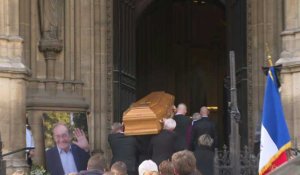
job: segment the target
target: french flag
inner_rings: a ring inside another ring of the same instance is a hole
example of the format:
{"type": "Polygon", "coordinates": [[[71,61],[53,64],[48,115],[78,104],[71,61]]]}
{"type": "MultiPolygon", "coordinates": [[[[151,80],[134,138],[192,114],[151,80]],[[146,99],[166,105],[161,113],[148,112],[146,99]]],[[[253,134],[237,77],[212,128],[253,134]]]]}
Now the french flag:
{"type": "Polygon", "coordinates": [[[275,72],[274,67],[270,67],[268,72],[266,85],[265,92],[262,117],[261,136],[260,141],[261,145],[260,146],[259,174],[260,175],[264,175],[269,173],[282,164],[288,161],[288,158],[286,152],[291,146],[291,141],[289,133],[285,119],[280,96],[278,89],[276,73],[275,72]]]}

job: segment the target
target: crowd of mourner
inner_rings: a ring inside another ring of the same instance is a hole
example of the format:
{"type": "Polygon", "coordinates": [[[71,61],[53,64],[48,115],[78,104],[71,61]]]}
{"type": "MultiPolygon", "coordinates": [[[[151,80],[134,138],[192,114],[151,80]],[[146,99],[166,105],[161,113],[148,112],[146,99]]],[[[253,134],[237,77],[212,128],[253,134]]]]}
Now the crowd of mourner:
{"type": "Polygon", "coordinates": [[[46,151],[46,167],[48,172],[52,175],[68,175],[72,174],[81,175],[141,175],[213,175],[213,169],[214,149],[217,143],[215,124],[209,118],[209,110],[206,106],[201,107],[199,112],[195,113],[190,117],[186,116],[187,112],[187,108],[185,104],[180,104],[176,108],[174,105],[173,113],[171,117],[162,120],[163,129],[156,135],[129,136],[124,134],[124,125],[121,123],[113,123],[111,127],[111,132],[108,136],[108,140],[112,153],[112,158],[110,162],[105,160],[104,153],[100,151],[91,152],[88,141],[83,131],[79,129],[75,129],[72,135],[67,126],[62,123],[58,123],[53,126],[53,138],[56,145],[52,148],[46,151]],[[77,140],[72,142],[72,136],[77,140]]]}

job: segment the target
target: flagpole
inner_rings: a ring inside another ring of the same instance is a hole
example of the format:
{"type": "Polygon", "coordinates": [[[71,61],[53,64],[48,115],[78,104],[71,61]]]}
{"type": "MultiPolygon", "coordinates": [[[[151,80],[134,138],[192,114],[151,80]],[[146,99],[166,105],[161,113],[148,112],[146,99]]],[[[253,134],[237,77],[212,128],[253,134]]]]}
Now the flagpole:
{"type": "Polygon", "coordinates": [[[273,66],[272,57],[270,53],[270,49],[269,48],[268,43],[266,43],[266,48],[267,58],[267,62],[270,68],[271,67],[273,66]]]}
{"type": "Polygon", "coordinates": [[[261,144],[260,148],[259,173],[261,175],[265,175],[271,172],[276,168],[285,163],[288,159],[286,152],[291,145],[290,138],[287,126],[285,120],[279,92],[278,90],[279,86],[276,70],[273,65],[271,56],[269,48],[267,42],[265,48],[267,56],[266,60],[269,67],[265,68],[265,72],[267,76],[266,82],[264,99],[262,115],[261,132],[261,139],[260,137],[261,144]]]}

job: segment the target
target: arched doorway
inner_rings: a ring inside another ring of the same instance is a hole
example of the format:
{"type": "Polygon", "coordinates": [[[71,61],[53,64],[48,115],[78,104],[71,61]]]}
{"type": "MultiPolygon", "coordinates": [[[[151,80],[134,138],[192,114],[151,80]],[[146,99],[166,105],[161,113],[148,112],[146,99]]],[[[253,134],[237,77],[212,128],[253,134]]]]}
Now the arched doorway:
{"type": "Polygon", "coordinates": [[[243,145],[247,144],[248,140],[247,92],[248,82],[247,75],[246,36],[246,1],[238,0],[139,0],[114,0],[114,16],[113,21],[114,25],[113,82],[114,121],[121,121],[123,112],[137,99],[153,91],[162,90],[175,95],[177,104],[182,102],[187,104],[189,111],[189,115],[198,111],[201,105],[217,106],[218,110],[212,112],[211,117],[217,123],[221,144],[228,139],[230,120],[227,111],[227,104],[229,96],[228,87],[223,79],[229,74],[228,55],[228,50],[234,50],[236,57],[237,90],[238,94],[238,106],[241,113],[240,133],[243,145]]]}
{"type": "Polygon", "coordinates": [[[175,104],[182,103],[187,104],[189,115],[195,112],[199,112],[200,107],[204,105],[209,106],[215,106],[219,109],[212,112],[211,117],[218,123],[219,131],[223,131],[224,114],[223,107],[223,81],[227,70],[226,41],[226,30],[225,5],[217,1],[195,1],[165,0],[161,1],[157,0],[152,3],[137,20],[136,59],[136,70],[137,84],[136,91],[137,98],[142,97],[151,92],[160,90],[168,92],[175,95],[175,104]]]}

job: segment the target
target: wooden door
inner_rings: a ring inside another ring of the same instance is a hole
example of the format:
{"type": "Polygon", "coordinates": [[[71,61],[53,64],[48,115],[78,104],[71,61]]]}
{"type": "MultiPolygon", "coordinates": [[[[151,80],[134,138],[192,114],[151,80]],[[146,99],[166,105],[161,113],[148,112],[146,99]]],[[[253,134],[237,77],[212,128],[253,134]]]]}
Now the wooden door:
{"type": "Polygon", "coordinates": [[[114,23],[114,53],[113,57],[114,65],[113,77],[114,105],[114,121],[122,121],[122,113],[129,107],[131,103],[135,101],[136,95],[136,86],[135,59],[136,61],[135,54],[135,11],[134,0],[114,0],[114,18],[113,16],[114,23]]]}

